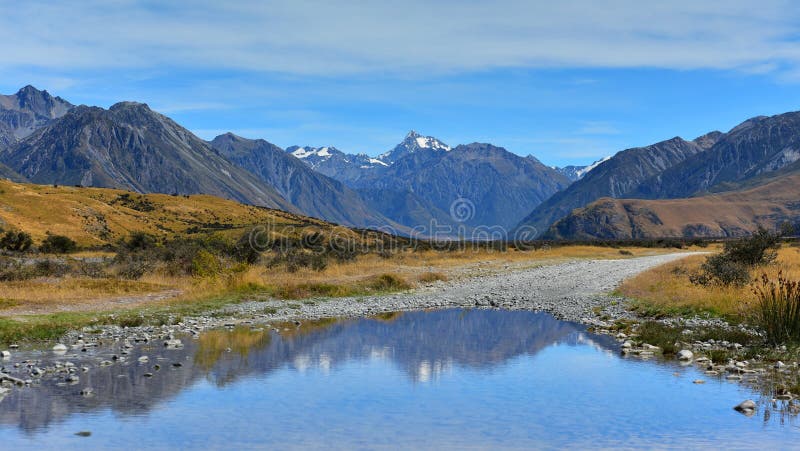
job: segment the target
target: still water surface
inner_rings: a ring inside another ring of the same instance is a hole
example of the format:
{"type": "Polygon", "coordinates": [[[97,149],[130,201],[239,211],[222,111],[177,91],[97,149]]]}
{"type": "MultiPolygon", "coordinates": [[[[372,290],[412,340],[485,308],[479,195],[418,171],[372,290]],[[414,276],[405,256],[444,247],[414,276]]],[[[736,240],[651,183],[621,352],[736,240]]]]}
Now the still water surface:
{"type": "Polygon", "coordinates": [[[279,332],[244,329],[207,332],[199,339],[184,338],[184,350],[138,348],[128,363],[94,369],[82,376],[79,385],[61,386],[50,383],[34,389],[17,390],[0,402],[0,445],[1,449],[186,448],[225,449],[272,448],[564,448],[790,448],[800,439],[797,420],[775,414],[766,420],[762,411],[750,418],[731,410],[740,400],[758,397],[741,386],[706,377],[692,367],[621,358],[615,340],[587,333],[581,325],[558,321],[548,314],[517,311],[452,309],[391,315],[377,319],[346,320],[287,327],[279,332]],[[86,399],[78,394],[83,386],[93,386],[96,395],[86,399]],[[148,364],[136,363],[137,355],[149,355],[148,364]],[[75,435],[77,431],[91,431],[89,438],[75,435]],[[704,386],[691,383],[694,379],[706,379],[704,386]]]}

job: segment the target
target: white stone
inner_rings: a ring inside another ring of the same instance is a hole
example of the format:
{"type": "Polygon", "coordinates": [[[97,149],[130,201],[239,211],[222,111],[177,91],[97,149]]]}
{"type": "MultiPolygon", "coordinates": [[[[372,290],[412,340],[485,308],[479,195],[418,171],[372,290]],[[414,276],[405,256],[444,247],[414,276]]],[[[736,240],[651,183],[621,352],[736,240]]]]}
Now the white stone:
{"type": "Polygon", "coordinates": [[[66,352],[68,348],[63,344],[60,343],[53,346],[52,350],[57,353],[64,353],[66,352]]]}
{"type": "Polygon", "coordinates": [[[679,351],[677,354],[677,358],[680,360],[689,361],[687,360],[692,360],[694,356],[692,352],[684,349],[684,350],[679,351]]]}

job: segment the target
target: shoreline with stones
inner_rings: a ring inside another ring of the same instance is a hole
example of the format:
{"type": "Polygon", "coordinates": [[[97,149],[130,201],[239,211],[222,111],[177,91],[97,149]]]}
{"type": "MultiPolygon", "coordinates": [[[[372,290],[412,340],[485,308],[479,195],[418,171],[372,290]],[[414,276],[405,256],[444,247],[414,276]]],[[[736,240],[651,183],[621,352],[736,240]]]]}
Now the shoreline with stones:
{"type": "MultiPolygon", "coordinates": [[[[199,337],[203,331],[240,326],[275,328],[278,323],[299,326],[302,322],[331,318],[352,318],[415,310],[451,308],[492,308],[546,312],[561,320],[585,324],[592,332],[614,336],[624,357],[642,359],[663,358],[661,348],[637,339],[636,329],[642,321],[627,309],[626,299],[608,294],[624,280],[646,270],[693,254],[688,252],[663,255],[615,260],[579,260],[534,268],[516,269],[449,282],[438,281],[411,291],[390,294],[349,298],[314,299],[296,303],[278,300],[250,301],[229,305],[204,315],[183,319],[175,325],[126,327],[114,326],[97,326],[67,333],[51,350],[20,350],[16,345],[0,352],[0,401],[14,387],[29,387],[48,382],[69,385],[78,383],[82,375],[98,368],[126,362],[138,347],[155,345],[178,350],[185,340],[199,337]],[[619,321],[628,324],[624,332],[618,328],[619,321]]],[[[749,333],[758,333],[741,325],[733,326],[720,319],[686,318],[669,318],[658,321],[666,325],[683,328],[687,339],[676,344],[681,348],[674,357],[683,365],[696,365],[708,376],[745,384],[762,392],[775,409],[795,414],[800,412],[800,403],[784,384],[798,374],[798,362],[770,361],[762,358],[738,359],[746,350],[743,345],[722,340],[692,341],[693,331],[705,328],[737,328],[749,333]],[[724,350],[732,355],[728,362],[715,362],[707,356],[710,352],[724,350]]],[[[759,408],[755,402],[747,400],[736,409],[747,415],[753,415],[759,408]]],[[[136,362],[141,365],[150,363],[148,356],[139,356],[136,362]]],[[[91,390],[83,389],[81,395],[92,396],[91,390]]],[[[153,364],[154,372],[161,369],[160,364],[153,364]]]]}

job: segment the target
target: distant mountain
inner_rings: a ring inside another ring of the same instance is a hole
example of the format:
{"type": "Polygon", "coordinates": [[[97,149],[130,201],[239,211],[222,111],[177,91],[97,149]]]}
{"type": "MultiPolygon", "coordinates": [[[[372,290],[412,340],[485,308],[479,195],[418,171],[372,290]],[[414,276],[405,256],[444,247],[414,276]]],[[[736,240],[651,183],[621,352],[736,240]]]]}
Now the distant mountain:
{"type": "Polygon", "coordinates": [[[518,226],[532,227],[540,233],[546,232],[553,223],[569,214],[572,210],[585,206],[594,201],[604,197],[618,198],[629,197],[643,185],[650,182],[651,178],[697,154],[704,152],[704,147],[693,141],[686,141],[677,137],[648,146],[623,150],[600,164],[564,190],[555,194],[533,210],[518,226]]]}
{"type": "Polygon", "coordinates": [[[786,221],[800,231],[800,199],[797,194],[800,187],[800,165],[793,173],[773,178],[761,185],[749,189],[690,198],[661,200],[625,199],[601,199],[573,212],[553,225],[545,237],[556,239],[615,239],[681,237],[733,237],[746,235],[756,230],[759,226],[776,231],[786,221]]]}
{"type": "MultiPolygon", "coordinates": [[[[254,174],[284,197],[305,214],[340,224],[364,228],[374,228],[394,224],[371,208],[360,198],[359,194],[340,182],[315,171],[293,156],[277,146],[261,139],[251,140],[228,133],[217,137],[211,142],[211,146],[236,165],[254,174]]],[[[330,152],[319,149],[314,152],[308,151],[305,156],[309,158],[313,152],[318,156],[328,156],[333,154],[334,148],[330,152]]]]}
{"type": "MultiPolygon", "coordinates": [[[[570,181],[558,172],[535,159],[520,157],[502,148],[487,144],[474,143],[467,145],[461,145],[449,150],[436,145],[423,152],[423,147],[410,151],[374,176],[361,180],[357,185],[360,191],[373,190],[371,198],[372,204],[390,205],[394,212],[383,210],[384,214],[397,221],[418,216],[391,202],[401,193],[413,193],[414,197],[410,198],[406,194],[404,199],[418,199],[411,204],[417,207],[429,204],[439,211],[432,217],[441,217],[440,212],[446,212],[450,218],[449,224],[453,226],[464,225],[468,227],[487,226],[501,226],[508,229],[517,223],[523,214],[568,185],[570,181]]],[[[409,138],[418,139],[410,133],[404,143],[395,148],[394,152],[409,142],[409,138]]],[[[408,226],[427,225],[431,223],[413,224],[403,222],[408,226]]]]}
{"type": "Polygon", "coordinates": [[[597,166],[611,158],[612,157],[608,156],[596,161],[589,165],[582,166],[570,165],[563,167],[554,167],[554,169],[572,181],[576,181],[582,178],[589,172],[597,167],[597,166]]]}
{"type": "Polygon", "coordinates": [[[0,161],[34,183],[94,186],[126,189],[144,193],[210,194],[250,204],[297,212],[295,208],[273,189],[248,172],[232,164],[206,143],[170,119],[153,111],[145,103],[121,102],[108,109],[82,106],[71,109],[67,114],[35,132],[0,155],[0,161]]]}
{"type": "Polygon", "coordinates": [[[388,164],[364,154],[347,154],[333,147],[307,147],[291,146],[285,151],[302,161],[316,171],[326,176],[333,178],[349,185],[353,185],[376,170],[388,166],[388,164]]]}
{"type": "Polygon", "coordinates": [[[377,160],[390,165],[402,158],[409,155],[420,152],[439,153],[448,152],[452,149],[447,145],[432,136],[423,136],[412,129],[406,136],[403,141],[392,149],[378,156],[377,160]]]}
{"type": "Polygon", "coordinates": [[[0,95],[0,151],[12,145],[31,134],[36,130],[63,116],[74,106],[59,97],[53,97],[46,91],[40,91],[29,85],[19,90],[15,95],[0,95]]]}

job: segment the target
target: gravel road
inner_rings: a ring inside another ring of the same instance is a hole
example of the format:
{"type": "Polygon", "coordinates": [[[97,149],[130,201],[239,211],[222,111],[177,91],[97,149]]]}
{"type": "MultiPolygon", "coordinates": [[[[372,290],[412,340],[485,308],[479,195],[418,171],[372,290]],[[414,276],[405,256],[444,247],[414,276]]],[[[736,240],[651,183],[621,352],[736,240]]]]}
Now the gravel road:
{"type": "Polygon", "coordinates": [[[225,312],[232,314],[262,316],[258,314],[271,307],[278,310],[272,314],[264,314],[263,317],[278,320],[311,318],[364,316],[378,313],[426,308],[459,307],[492,307],[546,311],[561,319],[573,321],[586,322],[595,316],[592,312],[598,306],[609,307],[614,299],[608,295],[621,281],[653,267],[691,255],[689,252],[617,260],[581,260],[535,268],[510,270],[505,273],[488,275],[449,282],[440,282],[409,292],[389,295],[331,299],[295,305],[287,309],[285,302],[268,301],[243,303],[226,308],[225,312]]]}

